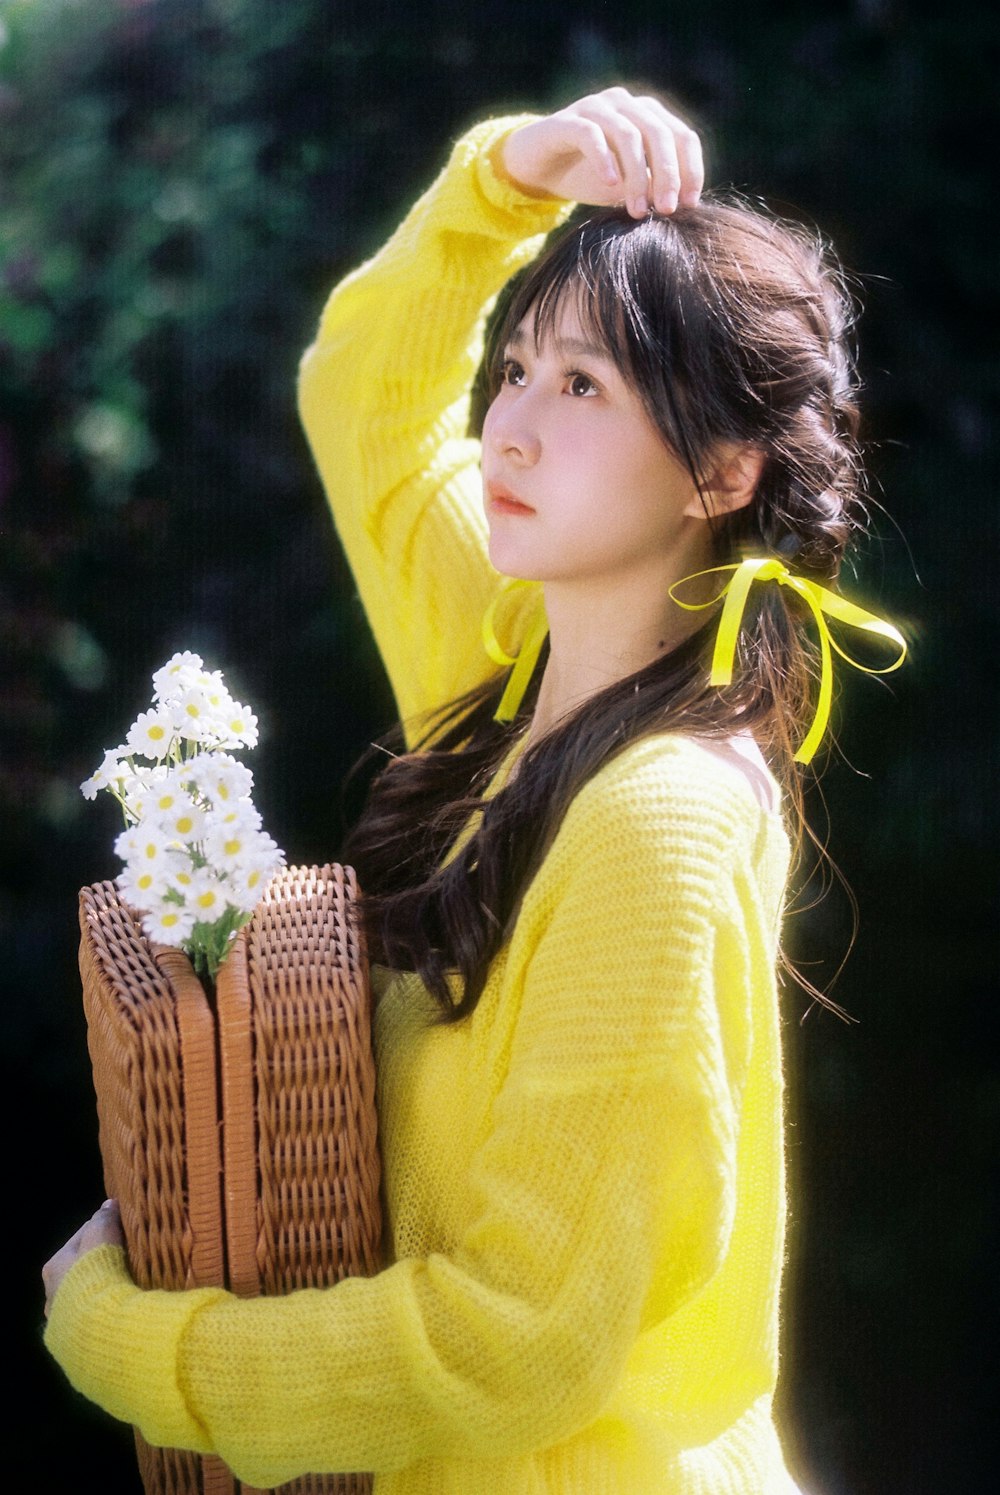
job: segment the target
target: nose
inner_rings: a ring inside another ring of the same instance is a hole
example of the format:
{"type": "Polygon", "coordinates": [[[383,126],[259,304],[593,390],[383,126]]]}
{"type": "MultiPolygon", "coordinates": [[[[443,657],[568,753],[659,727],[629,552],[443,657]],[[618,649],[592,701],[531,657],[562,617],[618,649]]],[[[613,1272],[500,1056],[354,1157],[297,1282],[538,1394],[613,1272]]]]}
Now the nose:
{"type": "Polygon", "coordinates": [[[527,467],[537,462],[541,449],[537,419],[533,415],[531,402],[524,391],[510,391],[497,397],[488,408],[484,423],[484,440],[494,453],[517,466],[527,467]]]}

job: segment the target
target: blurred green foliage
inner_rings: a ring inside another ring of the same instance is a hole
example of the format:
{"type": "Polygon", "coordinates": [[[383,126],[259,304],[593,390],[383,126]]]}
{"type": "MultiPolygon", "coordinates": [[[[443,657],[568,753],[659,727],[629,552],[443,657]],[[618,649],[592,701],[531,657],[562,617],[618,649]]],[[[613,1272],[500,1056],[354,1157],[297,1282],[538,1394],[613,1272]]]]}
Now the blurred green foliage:
{"type": "MultiPolygon", "coordinates": [[[[110,827],[76,789],[148,698],[148,676],[175,647],[197,648],[261,714],[265,735],[253,765],[266,826],[299,861],[335,856],[343,824],[338,789],[358,751],[390,718],[389,697],[294,416],[294,372],[330,284],[383,238],[444,158],[450,139],[481,113],[564,103],[587,88],[624,80],[665,92],[704,131],[711,175],[818,223],[838,246],[866,307],[859,332],[874,494],[890,512],[856,574],[861,597],[909,626],[914,662],[887,690],[857,679],[843,682],[841,748],[871,783],[835,757],[825,780],[835,851],[862,904],[861,934],[836,994],[864,1023],[790,1028],[797,1245],[785,1397],[800,1434],[802,1466],[817,1489],[883,1495],[977,1487],[977,1439],[988,1396],[973,1368],[993,1289],[983,1244],[990,1226],[986,1165],[1000,1104],[993,1065],[995,723],[980,711],[991,691],[995,584],[982,562],[996,553],[996,281],[988,214],[996,121],[993,10],[966,0],[941,8],[902,0],[802,0],[752,11],[724,0],[428,1],[420,6],[336,0],[0,0],[0,823],[4,824],[0,926],[11,993],[5,1062],[13,1095],[33,1076],[43,1103],[26,1178],[58,1161],[59,1198],[39,1260],[93,1207],[95,1138],[78,1121],[91,1103],[73,968],[73,902],[77,886],[109,874],[110,827]]],[[[843,904],[832,898],[794,924],[796,948],[837,961],[850,934],[843,904]]],[[[113,1435],[81,1413],[84,1447],[111,1449],[113,1435]]],[[[42,1368],[26,1395],[56,1395],[42,1368]]],[[[26,1478],[35,1424],[24,1416],[26,1478]]]]}

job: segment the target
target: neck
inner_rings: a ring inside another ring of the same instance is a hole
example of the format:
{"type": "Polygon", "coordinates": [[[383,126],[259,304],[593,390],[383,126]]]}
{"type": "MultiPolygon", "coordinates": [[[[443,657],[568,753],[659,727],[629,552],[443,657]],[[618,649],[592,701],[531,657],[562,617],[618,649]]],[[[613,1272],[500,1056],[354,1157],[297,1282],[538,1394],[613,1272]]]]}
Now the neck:
{"type": "Polygon", "coordinates": [[[528,736],[529,744],[539,739],[559,721],[593,695],[649,665],[684,642],[702,624],[702,617],[682,610],[667,594],[672,583],[712,562],[699,558],[651,588],[623,586],[620,581],[595,586],[593,581],[546,583],[544,590],[549,632],[549,654],[528,736]]]}

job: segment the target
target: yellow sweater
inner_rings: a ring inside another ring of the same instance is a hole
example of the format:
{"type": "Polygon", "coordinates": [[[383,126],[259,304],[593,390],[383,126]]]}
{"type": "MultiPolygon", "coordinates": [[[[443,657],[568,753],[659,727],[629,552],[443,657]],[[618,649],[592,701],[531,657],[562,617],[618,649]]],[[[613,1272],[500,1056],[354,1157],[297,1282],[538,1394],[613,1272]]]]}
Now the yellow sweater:
{"type": "MultiPolygon", "coordinates": [[[[307,1471],[375,1470],[377,1495],[792,1495],[772,1415],[784,1218],[781,1067],[774,962],[789,848],[780,819],[761,808],[738,769],[692,741],[665,735],[636,745],[602,769],[571,805],[470,1020],[454,1029],[428,1026],[429,999],[414,976],[382,974],[374,1031],[390,1260],[377,1276],[279,1298],[238,1301],[223,1291],[141,1292],[130,1283],[117,1247],[91,1251],[65,1277],[45,1337],[75,1386],[155,1442],[220,1453],[243,1480],[265,1488],[307,1471]]],[[[479,621],[498,580],[487,563],[474,443],[465,438],[468,382],[478,362],[484,307],[566,207],[523,197],[493,174],[487,151],[513,122],[494,121],[474,129],[383,251],[336,289],[302,369],[302,415],[404,717],[414,715],[484,677],[479,621]]]]}

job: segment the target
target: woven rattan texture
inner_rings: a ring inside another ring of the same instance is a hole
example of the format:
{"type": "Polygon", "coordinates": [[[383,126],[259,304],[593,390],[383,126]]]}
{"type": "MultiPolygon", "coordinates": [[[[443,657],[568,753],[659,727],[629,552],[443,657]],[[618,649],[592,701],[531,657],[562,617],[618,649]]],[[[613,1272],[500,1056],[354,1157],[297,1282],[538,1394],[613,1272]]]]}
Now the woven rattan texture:
{"type": "Polygon", "coordinates": [[[261,903],[247,942],[248,975],[255,1015],[260,1232],[256,1255],[264,1293],[277,1293],[330,1281],[330,1275],[368,1275],[376,1270],[380,1229],[373,1064],[366,1062],[370,1018],[354,995],[363,958],[347,914],[348,899],[354,895],[353,883],[329,884],[323,897],[315,884],[285,882],[261,903]],[[322,952],[335,950],[341,958],[321,963],[322,952]]]}
{"type": "MultiPolygon", "coordinates": [[[[220,972],[216,1001],[212,1005],[183,953],[151,946],[110,882],[82,890],[80,960],[107,1191],[120,1200],[131,1270],[141,1285],[175,1287],[224,1283],[240,1294],[278,1293],[377,1270],[380,1232],[379,1175],[367,967],[348,909],[357,892],[350,868],[290,868],[274,880],[220,972]]],[[[148,1447],[137,1435],[138,1459],[146,1495],[255,1495],[218,1460],[148,1447]]],[[[369,1475],[304,1476],[280,1488],[284,1495],[369,1495],[369,1475]]]]}

